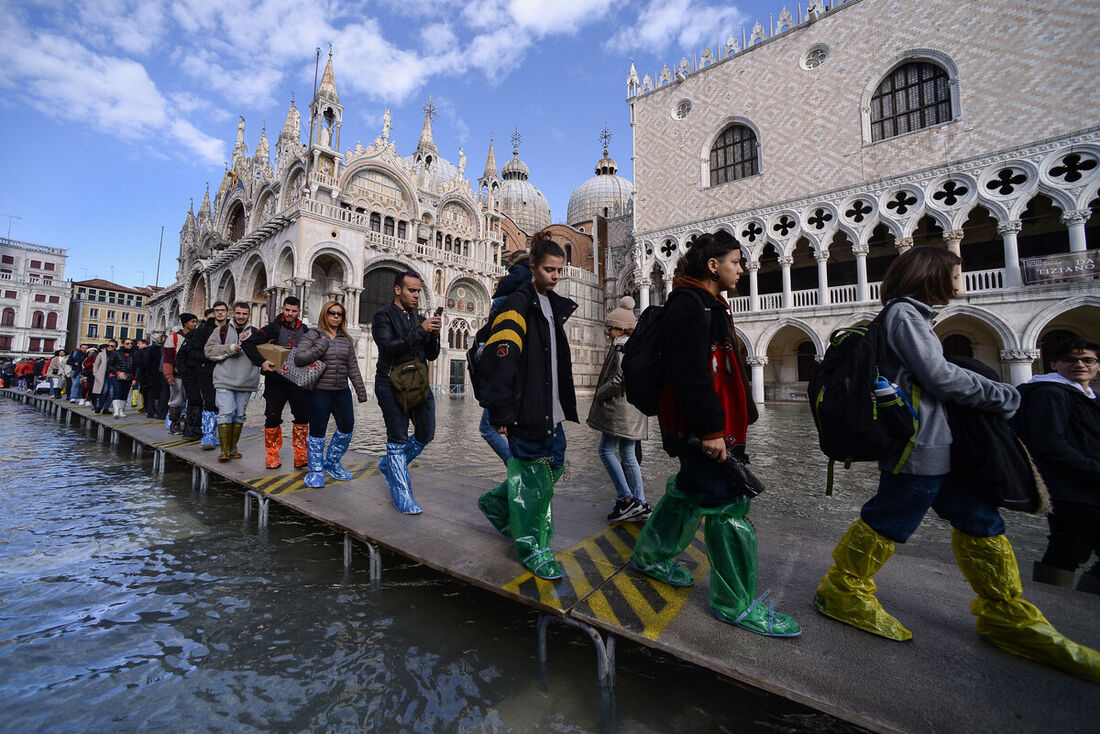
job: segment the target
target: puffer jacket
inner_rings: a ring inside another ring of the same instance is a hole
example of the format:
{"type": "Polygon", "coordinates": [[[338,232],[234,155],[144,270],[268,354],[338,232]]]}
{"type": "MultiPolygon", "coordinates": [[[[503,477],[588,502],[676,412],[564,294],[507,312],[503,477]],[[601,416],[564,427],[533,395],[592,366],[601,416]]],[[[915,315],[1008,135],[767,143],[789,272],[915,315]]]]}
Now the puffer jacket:
{"type": "Polygon", "coordinates": [[[310,328],[302,338],[294,355],[297,366],[303,367],[317,360],[324,362],[326,366],[325,370],[314,389],[336,391],[345,389],[350,379],[359,402],[366,402],[367,394],[356,357],[354,341],[338,331],[336,338],[330,337],[328,333],[318,328],[310,328]]]}
{"type": "Polygon", "coordinates": [[[247,325],[239,331],[231,322],[212,332],[205,345],[204,350],[206,358],[214,362],[213,381],[215,389],[225,389],[243,392],[252,392],[259,388],[260,369],[253,365],[243,350],[239,351],[234,350],[234,346],[240,344],[249,338],[255,330],[251,325],[247,325]]]}
{"type": "Polygon", "coordinates": [[[107,374],[117,377],[121,373],[126,376],[121,379],[129,380],[133,378],[134,367],[132,353],[124,350],[120,346],[109,353],[106,366],[107,374]]]}
{"type": "Polygon", "coordinates": [[[626,400],[623,384],[622,357],[628,336],[615,337],[612,342],[599,377],[592,405],[586,423],[592,428],[606,434],[630,440],[644,440],[648,438],[648,418],[626,400]]]}

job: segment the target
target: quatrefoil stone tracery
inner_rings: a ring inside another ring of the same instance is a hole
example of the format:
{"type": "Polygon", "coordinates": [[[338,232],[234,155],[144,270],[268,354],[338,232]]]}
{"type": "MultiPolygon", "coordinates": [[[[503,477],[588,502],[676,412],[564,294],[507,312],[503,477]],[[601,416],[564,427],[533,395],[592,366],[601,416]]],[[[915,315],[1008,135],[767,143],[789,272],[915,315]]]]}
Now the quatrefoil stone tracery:
{"type": "Polygon", "coordinates": [[[823,229],[829,221],[833,218],[832,214],[823,208],[818,208],[808,220],[808,223],[816,229],[819,230],[823,229]]]}
{"type": "Polygon", "coordinates": [[[1021,185],[1027,181],[1027,177],[1024,173],[1019,172],[1012,168],[1004,168],[998,172],[997,176],[986,183],[986,188],[991,191],[995,190],[999,195],[1004,196],[1012,194],[1017,186],[1021,185]]]}
{"type": "Polygon", "coordinates": [[[910,207],[917,203],[918,199],[910,193],[903,190],[899,190],[886,205],[888,209],[895,211],[898,215],[903,215],[907,213],[910,207]]]}
{"type": "Polygon", "coordinates": [[[785,214],[772,227],[773,231],[779,233],[781,237],[786,237],[788,234],[796,225],[795,221],[785,214]]]}
{"type": "Polygon", "coordinates": [[[755,242],[757,238],[763,233],[763,229],[757,222],[750,222],[742,232],[742,236],[749,242],[755,242]]]}
{"type": "Polygon", "coordinates": [[[953,180],[948,180],[941,188],[933,194],[933,199],[942,203],[946,206],[953,206],[969,192],[969,188],[953,180]]]}
{"type": "Polygon", "coordinates": [[[857,223],[863,222],[867,214],[871,213],[873,209],[869,204],[861,200],[857,200],[852,203],[852,207],[845,212],[845,216],[857,223]]]}
{"type": "Polygon", "coordinates": [[[1068,183],[1078,182],[1083,176],[1083,173],[1096,168],[1098,164],[1096,159],[1083,156],[1077,153],[1073,153],[1062,157],[1060,165],[1051,168],[1049,172],[1052,177],[1061,178],[1068,183]]]}

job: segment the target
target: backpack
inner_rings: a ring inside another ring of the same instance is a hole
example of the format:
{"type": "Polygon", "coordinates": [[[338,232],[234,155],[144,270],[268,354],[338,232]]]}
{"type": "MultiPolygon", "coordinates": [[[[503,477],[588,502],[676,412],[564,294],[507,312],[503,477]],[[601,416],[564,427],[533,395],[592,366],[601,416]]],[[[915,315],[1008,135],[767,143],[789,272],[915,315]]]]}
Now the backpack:
{"type": "Polygon", "coordinates": [[[475,332],[472,346],[466,351],[466,362],[470,380],[470,385],[476,400],[481,401],[484,390],[478,371],[478,360],[482,350],[491,334],[493,320],[497,313],[492,310],[484,325],[475,332]]]}
{"type": "Polygon", "coordinates": [[[829,459],[826,495],[832,495],[834,463],[841,460],[848,469],[852,462],[873,461],[903,451],[897,472],[907,459],[919,426],[919,386],[914,385],[912,402],[886,376],[892,373],[883,318],[890,306],[886,306],[868,325],[834,330],[822,361],[809,380],[808,397],[818,433],[820,449],[829,459]]]}
{"type": "MultiPolygon", "coordinates": [[[[659,343],[667,311],[664,306],[652,305],[645,309],[639,318],[634,331],[624,347],[622,362],[624,392],[629,403],[647,416],[657,415],[660,396],[664,388],[665,379],[663,355],[660,354],[659,343]]],[[[707,334],[710,329],[710,309],[704,308],[707,334]]],[[[683,289],[685,293],[690,293],[702,303],[702,298],[691,289],[683,289]]]]}

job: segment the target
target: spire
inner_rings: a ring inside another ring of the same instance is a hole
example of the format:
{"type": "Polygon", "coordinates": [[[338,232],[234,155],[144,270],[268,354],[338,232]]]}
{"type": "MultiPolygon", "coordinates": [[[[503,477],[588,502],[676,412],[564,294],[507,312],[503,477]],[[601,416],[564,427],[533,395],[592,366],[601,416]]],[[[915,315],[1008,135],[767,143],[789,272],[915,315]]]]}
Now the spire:
{"type": "Polygon", "coordinates": [[[259,139],[254,157],[266,163],[269,161],[270,153],[269,143],[266,137],[266,121],[262,125],[261,135],[259,139]]]}
{"type": "Polygon", "coordinates": [[[332,47],[330,43],[328,60],[327,61],[317,93],[317,97],[324,97],[338,103],[339,101],[335,86],[332,53],[332,47]]]}
{"type": "Polygon", "coordinates": [[[429,95],[429,101],[422,108],[425,114],[422,130],[418,144],[418,150],[430,150],[439,153],[433,139],[432,132],[431,121],[438,116],[436,106],[432,100],[432,95],[429,95]]]}
{"type": "Polygon", "coordinates": [[[293,93],[284,125],[280,134],[280,139],[286,138],[295,140],[296,141],[300,140],[301,134],[301,120],[299,111],[296,108],[293,93]]]}
{"type": "Polygon", "coordinates": [[[245,117],[239,116],[236,139],[233,152],[233,157],[235,160],[239,157],[244,155],[246,151],[244,140],[245,117]]]}
{"type": "Polygon", "coordinates": [[[212,217],[209,190],[209,182],[206,182],[206,186],[204,196],[200,206],[199,219],[209,221],[212,217]]]}
{"type": "Polygon", "coordinates": [[[492,135],[491,134],[487,158],[483,175],[484,178],[496,177],[498,174],[492,135]]]}

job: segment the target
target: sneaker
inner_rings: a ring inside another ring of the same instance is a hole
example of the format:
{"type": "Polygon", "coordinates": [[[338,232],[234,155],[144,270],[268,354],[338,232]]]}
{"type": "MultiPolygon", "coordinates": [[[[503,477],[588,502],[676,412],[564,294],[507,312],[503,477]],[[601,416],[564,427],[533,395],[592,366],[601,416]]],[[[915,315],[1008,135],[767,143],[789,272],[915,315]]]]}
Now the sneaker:
{"type": "Polygon", "coordinates": [[[632,517],[642,510],[642,506],[633,498],[618,499],[606,519],[610,522],[614,522],[626,520],[632,517]]]}
{"type": "Polygon", "coordinates": [[[650,504],[646,502],[641,502],[639,511],[635,514],[628,518],[632,521],[644,523],[649,519],[652,513],[652,508],[650,504]]]}

